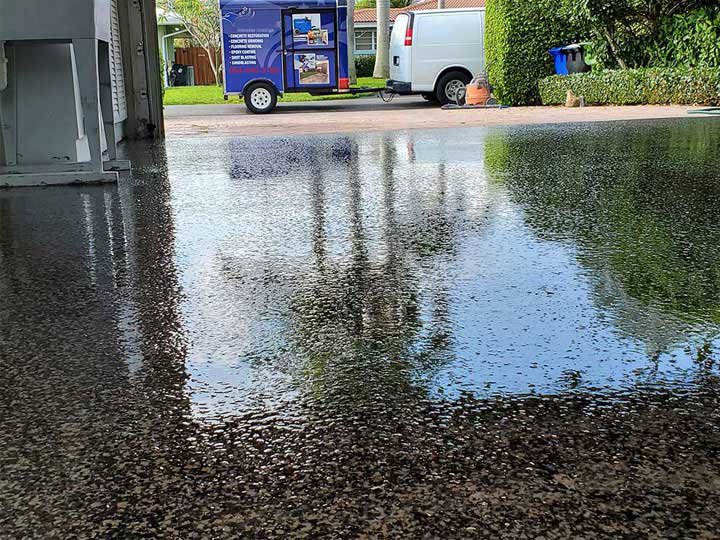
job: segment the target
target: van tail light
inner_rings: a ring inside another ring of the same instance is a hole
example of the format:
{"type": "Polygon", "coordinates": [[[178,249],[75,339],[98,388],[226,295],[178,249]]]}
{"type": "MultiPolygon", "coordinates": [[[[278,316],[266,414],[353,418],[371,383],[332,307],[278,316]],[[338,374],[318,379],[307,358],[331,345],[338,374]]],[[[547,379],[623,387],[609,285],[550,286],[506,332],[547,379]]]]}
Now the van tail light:
{"type": "Polygon", "coordinates": [[[413,38],[413,28],[409,25],[408,25],[405,36],[404,45],[405,46],[412,46],[413,38]]]}

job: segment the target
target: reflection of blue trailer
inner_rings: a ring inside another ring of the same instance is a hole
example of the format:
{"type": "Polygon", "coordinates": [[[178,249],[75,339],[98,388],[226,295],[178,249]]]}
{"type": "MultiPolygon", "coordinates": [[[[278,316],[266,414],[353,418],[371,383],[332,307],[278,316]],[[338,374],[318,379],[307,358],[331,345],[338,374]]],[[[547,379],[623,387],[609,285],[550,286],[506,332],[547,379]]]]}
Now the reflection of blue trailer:
{"type": "Polygon", "coordinates": [[[347,9],[346,0],[220,0],[222,22],[225,95],[242,95],[249,110],[255,113],[269,113],[276,107],[278,95],[293,92],[309,92],[313,94],[353,93],[369,89],[350,89],[348,62],[347,9]]]}

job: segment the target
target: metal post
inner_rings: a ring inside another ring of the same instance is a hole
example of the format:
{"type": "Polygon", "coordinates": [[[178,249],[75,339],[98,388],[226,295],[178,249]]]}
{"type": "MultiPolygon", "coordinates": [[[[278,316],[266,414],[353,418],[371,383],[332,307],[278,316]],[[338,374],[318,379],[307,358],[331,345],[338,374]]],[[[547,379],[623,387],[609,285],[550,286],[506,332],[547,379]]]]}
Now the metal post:
{"type": "Polygon", "coordinates": [[[155,0],[118,0],[118,8],[120,21],[123,63],[126,76],[126,92],[128,103],[127,133],[130,138],[164,138],[164,124],[162,100],[162,83],[160,69],[155,0]]]}

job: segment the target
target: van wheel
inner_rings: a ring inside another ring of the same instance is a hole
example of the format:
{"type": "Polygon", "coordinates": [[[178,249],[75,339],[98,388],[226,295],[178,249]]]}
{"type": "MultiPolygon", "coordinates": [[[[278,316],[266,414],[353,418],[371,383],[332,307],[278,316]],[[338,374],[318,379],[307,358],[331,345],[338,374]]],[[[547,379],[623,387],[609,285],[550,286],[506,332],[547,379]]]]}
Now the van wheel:
{"type": "Polygon", "coordinates": [[[435,95],[438,102],[442,105],[453,103],[456,103],[456,95],[459,90],[467,85],[471,79],[466,73],[459,71],[451,71],[441,77],[437,84],[435,95]]]}
{"type": "Polygon", "coordinates": [[[277,104],[277,93],[273,85],[263,82],[258,82],[250,85],[244,92],[244,102],[249,111],[256,114],[266,114],[272,112],[275,108],[277,104]]]}
{"type": "Polygon", "coordinates": [[[436,102],[437,100],[435,93],[422,93],[421,95],[423,99],[424,99],[429,102],[436,102]]]}

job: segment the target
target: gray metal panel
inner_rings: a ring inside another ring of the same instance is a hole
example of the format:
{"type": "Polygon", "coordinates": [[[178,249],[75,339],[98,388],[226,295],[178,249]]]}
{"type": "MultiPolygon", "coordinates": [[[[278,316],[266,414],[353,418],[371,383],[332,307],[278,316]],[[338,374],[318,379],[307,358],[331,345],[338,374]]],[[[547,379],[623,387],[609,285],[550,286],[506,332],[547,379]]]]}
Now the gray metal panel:
{"type": "Polygon", "coordinates": [[[20,1],[10,0],[1,0],[0,5],[0,40],[39,40],[56,39],[60,40],[94,38],[104,41],[110,41],[111,34],[110,29],[110,0],[24,0],[20,1]]]}
{"type": "Polygon", "coordinates": [[[79,143],[84,137],[82,119],[79,115],[80,106],[78,84],[74,77],[74,59],[71,44],[16,44],[14,48],[16,66],[23,68],[16,71],[17,105],[17,164],[29,164],[50,162],[57,163],[78,161],[79,143]]]}

